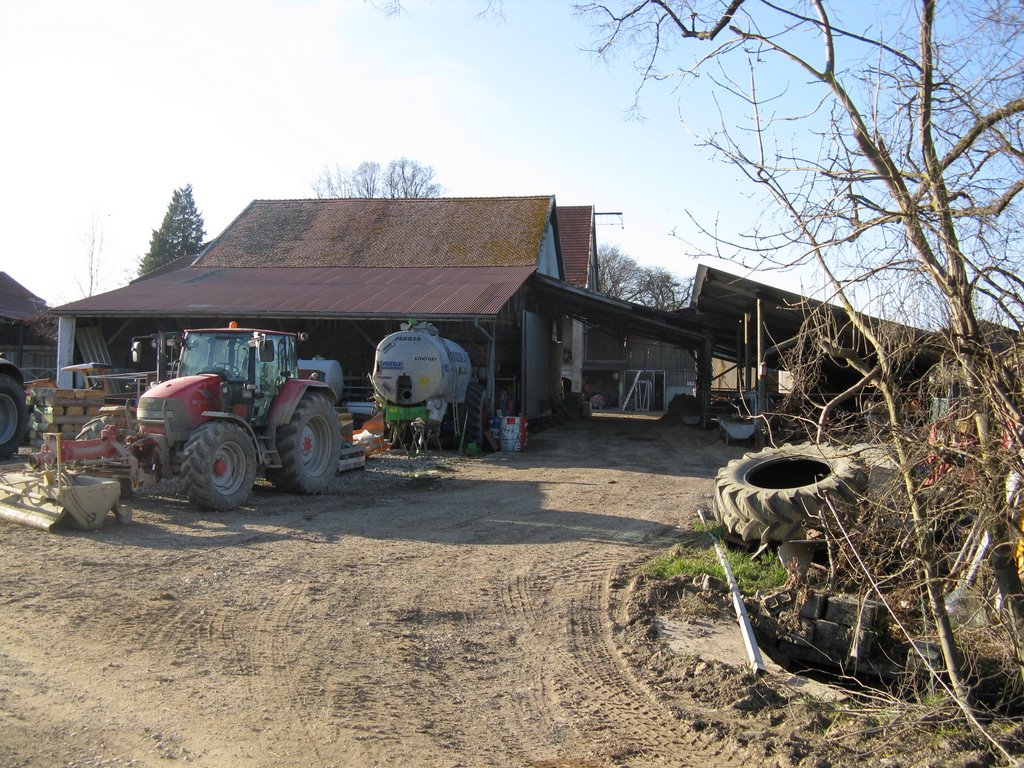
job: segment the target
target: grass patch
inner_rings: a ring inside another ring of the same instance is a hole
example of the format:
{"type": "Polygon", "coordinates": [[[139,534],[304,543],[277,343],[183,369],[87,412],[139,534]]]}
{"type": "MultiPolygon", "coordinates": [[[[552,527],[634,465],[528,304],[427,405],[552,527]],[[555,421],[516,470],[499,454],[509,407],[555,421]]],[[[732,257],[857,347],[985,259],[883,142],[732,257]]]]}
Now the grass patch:
{"type": "MultiPolygon", "coordinates": [[[[691,542],[675,545],[670,552],[645,563],[640,570],[644,573],[663,580],[678,575],[696,577],[708,574],[725,582],[726,578],[709,536],[698,536],[691,542]]],[[[760,589],[775,589],[787,582],[788,574],[775,554],[763,554],[759,560],[752,560],[749,553],[731,549],[723,544],[727,559],[743,594],[752,594],[760,589]]]]}

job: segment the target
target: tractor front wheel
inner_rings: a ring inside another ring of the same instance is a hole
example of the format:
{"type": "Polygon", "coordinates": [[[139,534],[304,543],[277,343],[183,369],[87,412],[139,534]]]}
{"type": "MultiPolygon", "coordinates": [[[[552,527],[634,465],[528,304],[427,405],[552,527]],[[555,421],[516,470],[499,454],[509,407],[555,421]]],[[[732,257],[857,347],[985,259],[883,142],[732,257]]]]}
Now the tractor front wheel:
{"type": "Polygon", "coordinates": [[[299,401],[289,422],[277,429],[276,443],[282,466],[266,472],[267,476],[276,486],[285,491],[303,494],[316,494],[324,492],[337,472],[340,447],[340,428],[336,412],[325,397],[315,394],[308,394],[299,401]]]}
{"type": "Polygon", "coordinates": [[[257,459],[255,447],[249,436],[241,426],[227,421],[213,421],[202,426],[193,433],[184,446],[181,470],[181,477],[191,503],[203,510],[224,511],[239,506],[249,499],[255,480],[257,469],[257,459]]]}

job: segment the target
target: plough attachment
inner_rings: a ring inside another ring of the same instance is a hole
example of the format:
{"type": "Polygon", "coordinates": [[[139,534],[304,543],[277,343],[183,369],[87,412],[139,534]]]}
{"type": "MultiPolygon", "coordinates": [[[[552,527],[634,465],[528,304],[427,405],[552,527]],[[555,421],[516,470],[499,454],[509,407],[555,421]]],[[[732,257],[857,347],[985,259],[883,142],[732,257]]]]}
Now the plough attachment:
{"type": "Polygon", "coordinates": [[[114,512],[119,521],[130,519],[130,512],[122,512],[119,506],[120,488],[118,480],[70,473],[62,469],[39,472],[0,472],[0,519],[49,531],[65,520],[81,530],[94,530],[102,526],[108,512],[114,512]]]}

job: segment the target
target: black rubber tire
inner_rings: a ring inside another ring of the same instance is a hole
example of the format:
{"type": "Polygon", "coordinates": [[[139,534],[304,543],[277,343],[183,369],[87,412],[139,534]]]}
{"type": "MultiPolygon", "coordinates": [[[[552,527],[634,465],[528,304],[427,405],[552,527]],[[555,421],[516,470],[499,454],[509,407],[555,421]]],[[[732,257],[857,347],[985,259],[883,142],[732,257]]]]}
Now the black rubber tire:
{"type": "Polygon", "coordinates": [[[267,477],[281,490],[303,494],[313,494],[324,493],[337,473],[340,451],[341,434],[337,414],[327,398],[319,394],[307,393],[297,405],[289,422],[278,428],[276,439],[277,448],[283,467],[267,470],[267,477]]]}
{"type": "Polygon", "coordinates": [[[17,379],[4,373],[0,373],[0,459],[6,459],[13,455],[23,443],[29,424],[29,417],[24,389],[17,379]]]}
{"type": "Polygon", "coordinates": [[[475,443],[480,447],[483,435],[483,414],[484,394],[480,385],[476,382],[470,382],[467,386],[464,404],[466,411],[465,444],[475,443]]]}
{"type": "Polygon", "coordinates": [[[863,488],[866,475],[862,463],[837,449],[808,443],[797,445],[789,445],[748,453],[721,468],[716,477],[713,509],[715,517],[731,532],[745,540],[766,543],[780,543],[805,536],[807,528],[824,505],[826,497],[853,501],[863,488]]]}
{"type": "Polygon", "coordinates": [[[186,442],[182,456],[181,477],[190,502],[204,511],[225,511],[243,504],[250,498],[257,473],[257,456],[255,447],[250,437],[242,427],[228,421],[212,421],[199,427],[186,442]]]}

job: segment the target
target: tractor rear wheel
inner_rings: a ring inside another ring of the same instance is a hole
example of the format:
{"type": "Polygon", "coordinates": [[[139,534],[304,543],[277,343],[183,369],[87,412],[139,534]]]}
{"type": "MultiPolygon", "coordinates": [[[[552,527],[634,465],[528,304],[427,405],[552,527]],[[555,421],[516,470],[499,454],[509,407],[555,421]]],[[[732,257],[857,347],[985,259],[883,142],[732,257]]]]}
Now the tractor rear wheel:
{"type": "Polygon", "coordinates": [[[227,421],[212,421],[198,428],[186,442],[182,456],[181,477],[190,501],[201,509],[212,511],[224,511],[239,506],[249,499],[255,480],[257,468],[256,449],[250,437],[241,426],[227,421]]]}
{"type": "Polygon", "coordinates": [[[6,459],[15,453],[21,445],[28,427],[29,420],[24,389],[14,377],[0,373],[0,459],[6,459]]]}
{"type": "Polygon", "coordinates": [[[326,398],[317,394],[307,394],[298,403],[290,421],[277,429],[276,443],[282,466],[268,471],[267,476],[276,486],[285,491],[303,494],[315,494],[324,492],[337,472],[340,447],[340,428],[336,412],[326,398]]]}
{"type": "Polygon", "coordinates": [[[814,519],[825,505],[826,497],[853,502],[863,488],[864,474],[862,465],[848,453],[835,448],[808,444],[786,445],[746,454],[722,467],[717,474],[713,509],[715,517],[731,532],[745,540],[766,543],[780,543],[805,536],[804,527],[814,526],[814,519]]]}

